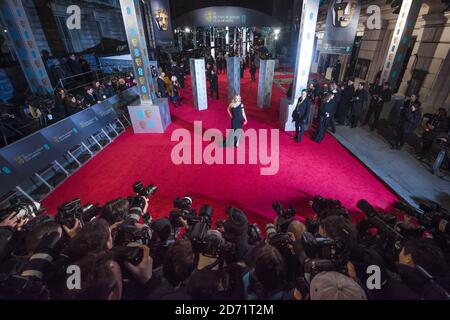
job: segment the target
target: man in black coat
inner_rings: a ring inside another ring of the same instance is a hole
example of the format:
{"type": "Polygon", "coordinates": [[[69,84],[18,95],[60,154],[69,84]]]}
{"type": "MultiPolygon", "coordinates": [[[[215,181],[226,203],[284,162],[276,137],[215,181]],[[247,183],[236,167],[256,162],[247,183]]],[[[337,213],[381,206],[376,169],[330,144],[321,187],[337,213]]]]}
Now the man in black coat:
{"type": "Polygon", "coordinates": [[[311,107],[311,101],[308,97],[306,90],[302,90],[301,96],[298,101],[296,107],[293,112],[292,117],[295,124],[296,132],[294,138],[296,142],[300,142],[302,140],[304,133],[304,126],[308,123],[308,119],[311,107]]]}
{"type": "Polygon", "coordinates": [[[70,68],[73,75],[77,75],[83,73],[83,71],[82,67],[80,63],[76,58],[75,54],[71,54],[67,63],[68,63],[69,67],[70,68]]]}
{"type": "Polygon", "coordinates": [[[331,128],[331,130],[334,134],[336,131],[336,122],[335,118],[341,99],[341,93],[336,83],[332,83],[330,86],[330,90],[332,94],[333,92],[334,97],[332,101],[332,105],[330,109],[330,114],[329,125],[331,128]]]}
{"type": "Polygon", "coordinates": [[[442,137],[446,137],[449,129],[449,121],[448,121],[446,109],[442,108],[439,108],[437,113],[431,116],[429,120],[426,124],[425,129],[422,136],[422,141],[423,143],[422,148],[421,157],[428,157],[432,148],[433,144],[438,138],[442,137]]]}
{"type": "Polygon", "coordinates": [[[256,69],[257,71],[256,65],[253,61],[250,67],[251,80],[254,81],[256,81],[256,69]]]}
{"type": "Polygon", "coordinates": [[[218,76],[214,70],[211,70],[210,81],[210,96],[213,96],[215,92],[216,97],[217,101],[219,99],[218,84],[218,76]]]}
{"type": "Polygon", "coordinates": [[[162,98],[167,97],[166,89],[165,88],[165,84],[163,79],[165,75],[164,71],[157,79],[158,90],[159,92],[159,97],[162,98]]]}
{"type": "Polygon", "coordinates": [[[362,126],[369,124],[370,119],[374,114],[374,120],[370,127],[372,131],[376,128],[383,108],[385,103],[391,101],[392,91],[388,82],[384,82],[383,86],[376,86],[373,92],[371,92],[372,96],[371,103],[364,122],[362,126]]]}
{"type": "Polygon", "coordinates": [[[397,129],[397,134],[396,139],[391,147],[398,150],[401,149],[410,136],[419,125],[422,117],[421,104],[416,95],[412,95],[410,100],[407,100],[401,110],[401,119],[399,125],[397,129]]]}
{"type": "Polygon", "coordinates": [[[354,83],[354,79],[350,78],[347,83],[341,94],[341,100],[338,109],[337,113],[338,121],[339,125],[345,125],[346,120],[350,109],[351,109],[352,103],[352,99],[355,93],[354,83]]]}
{"type": "Polygon", "coordinates": [[[96,96],[93,88],[91,87],[86,87],[85,90],[85,94],[83,99],[83,103],[85,107],[89,107],[94,105],[98,103],[99,101],[96,96]]]}
{"type": "Polygon", "coordinates": [[[351,126],[352,128],[356,128],[358,121],[361,116],[363,111],[364,105],[368,100],[368,93],[365,89],[365,82],[360,82],[357,90],[352,100],[353,100],[353,105],[351,111],[351,126]]]}
{"type": "Polygon", "coordinates": [[[326,130],[329,125],[332,113],[335,109],[334,94],[330,92],[323,97],[319,110],[319,124],[314,136],[314,141],[319,143],[323,140],[325,136],[326,130]]]}

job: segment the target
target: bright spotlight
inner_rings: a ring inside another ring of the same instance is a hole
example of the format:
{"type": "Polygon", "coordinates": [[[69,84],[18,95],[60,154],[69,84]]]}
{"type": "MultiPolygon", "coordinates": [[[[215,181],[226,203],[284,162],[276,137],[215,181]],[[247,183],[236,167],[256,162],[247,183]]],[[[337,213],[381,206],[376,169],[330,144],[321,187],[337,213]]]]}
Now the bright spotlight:
{"type": "Polygon", "coordinates": [[[190,28],[186,27],[185,30],[185,32],[189,33],[190,32],[190,28]]]}
{"type": "Polygon", "coordinates": [[[279,34],[281,30],[278,28],[277,27],[274,31],[274,32],[277,36],[279,34]]]}

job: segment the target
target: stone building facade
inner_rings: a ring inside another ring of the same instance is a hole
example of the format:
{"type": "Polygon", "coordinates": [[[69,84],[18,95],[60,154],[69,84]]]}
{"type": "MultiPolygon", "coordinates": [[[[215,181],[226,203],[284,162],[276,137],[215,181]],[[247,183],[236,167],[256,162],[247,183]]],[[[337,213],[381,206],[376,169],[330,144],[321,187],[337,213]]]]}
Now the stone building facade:
{"type": "MultiPolygon", "coordinates": [[[[415,25],[409,60],[405,62],[406,67],[402,78],[398,85],[398,95],[404,97],[414,92],[419,94],[423,104],[424,112],[433,112],[440,107],[450,108],[450,12],[445,10],[445,6],[441,0],[425,0],[422,7],[415,25]]],[[[372,83],[383,66],[398,15],[394,14],[390,5],[384,0],[371,1],[363,1],[357,36],[361,37],[355,76],[357,81],[364,81],[368,83],[372,83]],[[374,4],[381,8],[382,30],[369,30],[366,25],[368,16],[367,7],[374,4]]],[[[318,39],[317,51],[320,52],[321,40],[325,27],[326,12],[322,10],[317,30],[318,39]]],[[[351,56],[339,56],[343,67],[341,71],[341,80],[343,79],[351,56]]],[[[318,72],[320,60],[324,58],[319,53],[312,70],[318,72]]]]}

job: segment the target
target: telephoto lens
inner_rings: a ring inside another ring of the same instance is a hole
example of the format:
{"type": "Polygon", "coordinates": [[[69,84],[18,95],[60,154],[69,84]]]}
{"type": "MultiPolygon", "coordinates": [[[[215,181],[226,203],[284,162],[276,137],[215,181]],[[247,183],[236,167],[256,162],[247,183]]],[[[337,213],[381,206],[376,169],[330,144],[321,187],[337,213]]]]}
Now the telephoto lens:
{"type": "Polygon", "coordinates": [[[54,260],[54,254],[60,251],[57,248],[61,238],[61,234],[57,232],[52,232],[52,233],[45,235],[40,242],[37,248],[22,271],[21,276],[28,277],[36,277],[42,280],[46,273],[50,268],[54,260]]]}
{"type": "Polygon", "coordinates": [[[265,228],[265,230],[267,238],[270,238],[277,233],[276,226],[273,224],[267,224],[265,228]]]}

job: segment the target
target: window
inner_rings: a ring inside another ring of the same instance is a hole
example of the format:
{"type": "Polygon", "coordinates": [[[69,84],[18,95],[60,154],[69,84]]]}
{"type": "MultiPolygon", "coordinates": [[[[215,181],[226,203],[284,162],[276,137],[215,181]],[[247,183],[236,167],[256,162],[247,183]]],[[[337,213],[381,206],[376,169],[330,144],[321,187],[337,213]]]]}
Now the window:
{"type": "Polygon", "coordinates": [[[60,16],[55,16],[56,22],[60,36],[64,43],[66,51],[69,52],[74,52],[74,46],[73,48],[72,38],[69,29],[67,28],[66,21],[66,17],[60,16]]]}
{"type": "Polygon", "coordinates": [[[361,79],[366,79],[367,75],[370,65],[371,61],[366,59],[358,59],[356,63],[354,74],[355,77],[361,79]]]}
{"type": "Polygon", "coordinates": [[[407,95],[410,96],[414,94],[418,95],[422,87],[424,81],[428,73],[427,71],[415,69],[416,70],[413,70],[411,79],[408,84],[407,95]]]}

